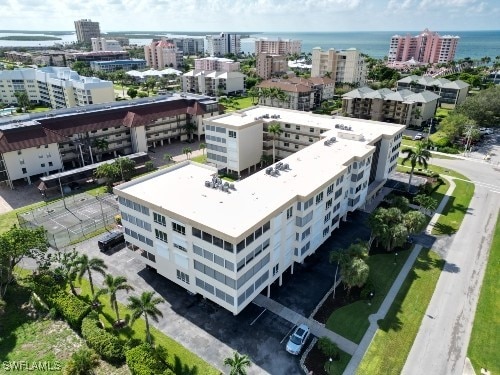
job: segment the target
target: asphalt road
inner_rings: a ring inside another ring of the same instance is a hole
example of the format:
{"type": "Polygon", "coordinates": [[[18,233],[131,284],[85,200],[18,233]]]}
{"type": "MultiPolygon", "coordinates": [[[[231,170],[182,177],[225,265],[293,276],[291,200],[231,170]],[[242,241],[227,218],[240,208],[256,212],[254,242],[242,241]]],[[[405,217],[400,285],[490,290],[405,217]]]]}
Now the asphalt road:
{"type": "Polygon", "coordinates": [[[475,192],[460,229],[453,237],[445,258],[446,263],[413,345],[402,373],[406,375],[435,374],[462,374],[475,312],[496,220],[500,207],[500,171],[490,163],[473,160],[459,160],[433,159],[432,163],[458,171],[470,178],[476,185],[475,192]]]}

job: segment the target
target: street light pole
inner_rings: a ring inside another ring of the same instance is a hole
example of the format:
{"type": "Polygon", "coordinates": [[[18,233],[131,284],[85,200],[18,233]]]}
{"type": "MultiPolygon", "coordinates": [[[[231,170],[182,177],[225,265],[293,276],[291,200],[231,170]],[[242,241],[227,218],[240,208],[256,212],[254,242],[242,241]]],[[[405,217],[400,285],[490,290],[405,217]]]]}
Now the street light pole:
{"type": "Polygon", "coordinates": [[[67,209],[65,201],[64,191],[63,190],[60,178],[60,175],[58,178],[60,188],[63,201],[64,207],[66,209],[67,209]]]}

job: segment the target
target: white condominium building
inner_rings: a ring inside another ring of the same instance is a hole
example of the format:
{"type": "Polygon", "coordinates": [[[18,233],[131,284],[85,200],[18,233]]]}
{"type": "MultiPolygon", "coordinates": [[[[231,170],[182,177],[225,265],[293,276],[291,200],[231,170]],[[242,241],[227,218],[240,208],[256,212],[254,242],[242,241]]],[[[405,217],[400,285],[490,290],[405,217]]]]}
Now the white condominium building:
{"type": "Polygon", "coordinates": [[[240,63],[230,59],[225,58],[213,57],[207,57],[194,60],[194,70],[205,70],[212,71],[212,70],[224,72],[240,72],[240,63]]]}
{"type": "Polygon", "coordinates": [[[205,121],[207,152],[221,156],[216,168],[187,161],[142,177],[116,187],[128,249],[160,274],[191,292],[199,294],[236,314],[240,313],[260,292],[266,289],[269,296],[271,284],[277,280],[281,286],[283,272],[302,262],[310,255],[337,229],[347,213],[363,205],[381,189],[390,172],[395,168],[404,126],[320,115],[267,107],[253,107],[249,109],[219,116],[205,121]],[[225,165],[236,169],[258,164],[262,153],[263,130],[272,122],[279,122],[283,129],[287,124],[299,128],[299,132],[321,131],[321,139],[273,165],[235,183],[226,183],[217,177],[218,170],[225,165]]]}
{"type": "Polygon", "coordinates": [[[357,83],[361,85],[365,83],[367,71],[367,69],[364,58],[360,52],[354,48],[345,50],[336,50],[332,48],[327,51],[322,51],[320,47],[315,47],[312,51],[312,60],[311,77],[319,77],[328,76],[336,82],[339,83],[357,83]]]}
{"type": "Polygon", "coordinates": [[[230,53],[237,55],[240,53],[241,44],[240,40],[240,36],[236,34],[231,34],[222,32],[218,35],[207,35],[205,41],[206,41],[205,48],[206,52],[211,56],[217,56],[222,57],[230,53]]]}
{"type": "Polygon", "coordinates": [[[255,41],[255,55],[262,53],[279,55],[300,54],[301,52],[301,45],[302,41],[300,40],[284,39],[270,40],[266,38],[260,38],[255,41]]]}
{"type": "Polygon", "coordinates": [[[51,107],[55,109],[69,107],[82,106],[101,103],[114,102],[115,98],[113,86],[112,82],[103,80],[93,77],[84,77],[66,67],[45,67],[39,69],[25,68],[21,69],[0,71],[0,101],[7,103],[17,103],[16,92],[27,92],[29,98],[32,103],[41,104],[51,107]]]}
{"type": "Polygon", "coordinates": [[[103,38],[91,38],[92,50],[93,52],[106,51],[122,51],[123,49],[119,42],[116,40],[109,39],[103,38]]]}

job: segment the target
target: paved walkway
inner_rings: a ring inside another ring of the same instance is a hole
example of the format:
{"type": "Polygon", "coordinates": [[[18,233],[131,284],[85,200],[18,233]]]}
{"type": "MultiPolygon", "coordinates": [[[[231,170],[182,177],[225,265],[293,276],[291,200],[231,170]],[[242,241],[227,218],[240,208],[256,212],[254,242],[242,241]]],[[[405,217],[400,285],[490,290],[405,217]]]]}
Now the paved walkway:
{"type": "Polygon", "coordinates": [[[327,336],[331,340],[338,345],[341,350],[350,354],[353,355],[357,349],[358,345],[326,328],[315,320],[307,318],[271,299],[260,294],[252,301],[259,306],[263,307],[284,319],[296,325],[305,324],[311,329],[311,333],[318,338],[320,337],[327,336]]]}
{"type": "MultiPolygon", "coordinates": [[[[412,268],[414,263],[422,248],[422,245],[415,245],[410,255],[407,259],[399,274],[385,298],[377,313],[373,314],[369,316],[370,325],[353,355],[343,374],[348,375],[355,374],[356,371],[371,343],[378,329],[378,320],[384,319],[408,274],[412,268]]],[[[456,186],[449,176],[440,175],[450,183],[450,186],[426,229],[426,233],[430,233],[432,229],[446,205],[456,186]]]]}

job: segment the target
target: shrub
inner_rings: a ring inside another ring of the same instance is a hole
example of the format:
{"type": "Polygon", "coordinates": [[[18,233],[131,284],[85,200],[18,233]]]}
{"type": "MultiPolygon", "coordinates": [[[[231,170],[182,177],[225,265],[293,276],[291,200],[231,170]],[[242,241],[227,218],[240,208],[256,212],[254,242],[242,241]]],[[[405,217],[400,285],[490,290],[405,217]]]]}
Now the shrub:
{"type": "Polygon", "coordinates": [[[406,140],[413,140],[413,138],[412,137],[407,135],[403,135],[403,137],[402,138],[406,140]]]}
{"type": "Polygon", "coordinates": [[[318,347],[321,352],[327,357],[329,357],[333,359],[338,359],[339,355],[339,350],[337,345],[331,341],[328,337],[325,336],[318,339],[318,347]]]}
{"type": "Polygon", "coordinates": [[[146,170],[149,171],[153,171],[155,169],[154,165],[152,161],[147,161],[144,165],[146,170]]]}
{"type": "Polygon", "coordinates": [[[166,364],[160,357],[157,351],[150,344],[145,343],[128,350],[126,353],[126,362],[129,369],[133,375],[153,375],[165,373],[165,375],[168,368],[166,364]]]}
{"type": "Polygon", "coordinates": [[[122,223],[122,219],[120,214],[116,215],[115,215],[114,219],[116,223],[116,224],[121,225],[122,223]]]}
{"type": "Polygon", "coordinates": [[[83,320],[81,329],[83,338],[86,340],[88,346],[93,349],[106,361],[117,364],[122,363],[124,359],[124,352],[123,343],[115,336],[104,329],[99,327],[99,322],[97,313],[93,312],[83,320]]]}
{"type": "Polygon", "coordinates": [[[91,308],[84,302],[77,297],[64,291],[60,291],[52,297],[49,303],[53,305],[56,309],[72,328],[78,331],[80,330],[82,322],[85,317],[89,312],[91,308]]]}
{"type": "Polygon", "coordinates": [[[440,137],[442,138],[437,138],[433,140],[433,142],[434,146],[438,148],[438,149],[442,147],[446,147],[450,145],[451,145],[451,143],[448,137],[440,137]]]}
{"type": "Polygon", "coordinates": [[[438,151],[440,152],[452,154],[459,154],[460,152],[461,151],[455,148],[446,146],[447,147],[438,147],[438,151]]]}

